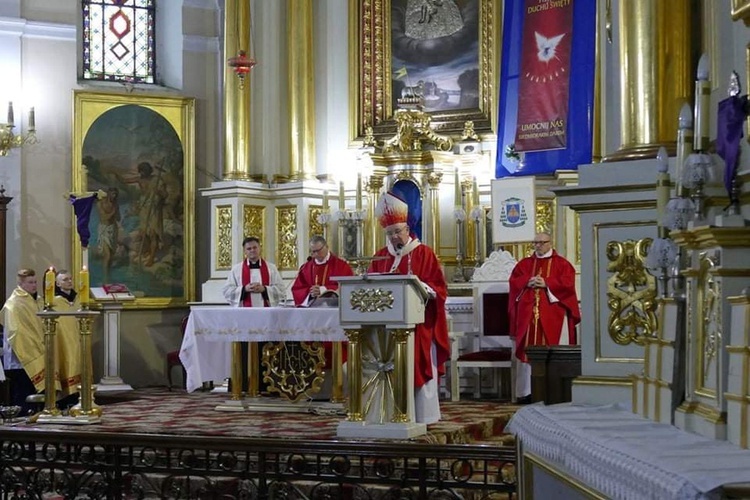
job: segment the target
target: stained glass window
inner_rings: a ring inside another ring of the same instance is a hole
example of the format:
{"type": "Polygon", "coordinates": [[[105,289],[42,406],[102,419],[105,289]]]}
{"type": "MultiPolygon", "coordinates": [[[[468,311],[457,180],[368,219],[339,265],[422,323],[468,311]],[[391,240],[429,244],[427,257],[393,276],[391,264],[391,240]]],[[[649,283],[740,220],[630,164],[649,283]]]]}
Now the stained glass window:
{"type": "Polygon", "coordinates": [[[155,83],[155,0],[82,0],[83,20],[82,52],[83,56],[83,79],[102,80],[135,83],[155,83]]]}

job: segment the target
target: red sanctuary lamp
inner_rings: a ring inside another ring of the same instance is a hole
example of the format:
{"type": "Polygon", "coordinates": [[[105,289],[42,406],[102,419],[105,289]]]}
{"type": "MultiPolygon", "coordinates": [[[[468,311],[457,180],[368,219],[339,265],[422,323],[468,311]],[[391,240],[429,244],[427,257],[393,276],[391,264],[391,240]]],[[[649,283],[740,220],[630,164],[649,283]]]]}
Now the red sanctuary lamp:
{"type": "Polygon", "coordinates": [[[245,77],[256,64],[255,59],[251,57],[249,58],[244,50],[240,50],[238,55],[228,59],[228,63],[238,77],[240,82],[240,89],[244,89],[245,77]]]}

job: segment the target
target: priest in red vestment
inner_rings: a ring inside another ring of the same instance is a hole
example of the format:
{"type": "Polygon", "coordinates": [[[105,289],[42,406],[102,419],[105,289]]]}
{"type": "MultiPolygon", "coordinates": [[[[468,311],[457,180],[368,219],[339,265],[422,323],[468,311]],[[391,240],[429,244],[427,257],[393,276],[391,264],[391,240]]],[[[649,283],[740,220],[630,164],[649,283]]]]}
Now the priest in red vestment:
{"type": "Polygon", "coordinates": [[[386,231],[387,245],[376,253],[374,257],[383,257],[373,261],[368,272],[403,274],[412,274],[418,277],[426,286],[430,297],[425,307],[425,322],[416,326],[414,351],[415,363],[414,381],[415,385],[415,417],[417,422],[429,424],[440,420],[438,377],[444,374],[444,363],[450,358],[450,348],[445,307],[447,292],[447,286],[441,265],[432,249],[420,242],[410,231],[408,224],[408,206],[404,201],[390,193],[386,193],[379,201],[376,214],[381,225],[386,231]]]}
{"type": "Polygon", "coordinates": [[[292,287],[293,300],[297,306],[308,306],[316,299],[331,292],[336,293],[338,289],[338,284],[333,277],[340,276],[352,276],[353,272],[349,264],[344,260],[334,254],[330,251],[326,241],[322,236],[314,236],[310,241],[309,245],[311,257],[300,269],[292,287]]]}
{"type": "Polygon", "coordinates": [[[535,250],[532,256],[522,259],[515,267],[509,279],[509,320],[511,336],[515,339],[516,355],[520,362],[517,367],[516,378],[516,394],[520,402],[530,402],[530,371],[525,350],[527,346],[538,346],[571,345],[577,343],[575,327],[581,319],[575,285],[576,272],[571,264],[553,250],[550,234],[542,232],[535,235],[534,246],[535,250]]]}

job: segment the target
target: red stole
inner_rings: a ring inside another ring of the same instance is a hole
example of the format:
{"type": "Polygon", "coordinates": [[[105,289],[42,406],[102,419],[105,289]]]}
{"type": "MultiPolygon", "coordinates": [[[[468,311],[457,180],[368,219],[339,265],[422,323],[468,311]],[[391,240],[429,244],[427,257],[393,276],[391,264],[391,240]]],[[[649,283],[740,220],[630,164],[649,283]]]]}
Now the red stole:
{"type": "MultiPolygon", "coordinates": [[[[242,284],[244,297],[242,301],[242,307],[253,307],[251,293],[244,292],[244,287],[251,282],[250,281],[251,271],[247,259],[243,260],[242,273],[242,284]]],[[[267,265],[262,259],[259,259],[261,276],[261,282],[264,286],[268,286],[270,281],[270,277],[267,265]]],[[[269,307],[268,301],[265,297],[263,300],[263,307],[269,307]]],[[[261,306],[254,306],[259,307],[261,306]]]]}
{"type": "Polygon", "coordinates": [[[325,286],[327,289],[328,287],[327,281],[329,274],[328,270],[331,259],[330,257],[324,264],[318,264],[317,262],[313,261],[311,268],[311,272],[310,283],[316,286],[325,286]]]}

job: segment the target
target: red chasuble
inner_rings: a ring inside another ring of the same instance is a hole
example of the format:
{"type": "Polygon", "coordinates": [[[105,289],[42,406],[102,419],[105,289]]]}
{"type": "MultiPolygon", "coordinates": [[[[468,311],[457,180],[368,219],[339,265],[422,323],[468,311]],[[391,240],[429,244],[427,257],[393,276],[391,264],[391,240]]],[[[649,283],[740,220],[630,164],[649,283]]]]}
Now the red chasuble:
{"type": "Polygon", "coordinates": [[[521,361],[527,362],[525,351],[526,346],[545,345],[559,345],[564,320],[567,316],[570,344],[577,344],[575,327],[580,321],[580,313],[575,287],[575,269],[568,261],[553,251],[552,256],[548,258],[539,258],[535,255],[523,259],[515,267],[509,279],[510,290],[509,313],[511,336],[515,337],[516,355],[521,361]],[[545,280],[548,290],[560,301],[551,303],[546,289],[534,289],[525,287],[532,276],[541,276],[545,280]]]}
{"type": "MultiPolygon", "coordinates": [[[[407,255],[402,258],[398,268],[398,274],[408,274],[408,261],[411,254],[411,265],[412,273],[434,290],[438,296],[434,299],[430,298],[426,305],[424,324],[417,325],[415,333],[415,387],[420,387],[432,378],[431,355],[431,345],[435,342],[437,356],[436,363],[439,375],[445,374],[444,364],[450,357],[450,349],[445,308],[445,303],[447,295],[447,287],[441,266],[434,252],[424,244],[420,244],[407,255]]],[[[388,247],[383,247],[374,256],[387,256],[387,259],[372,261],[369,272],[389,273],[395,259],[388,251],[388,247]]]]}
{"type": "Polygon", "coordinates": [[[304,303],[309,293],[311,287],[318,285],[324,286],[327,290],[338,291],[338,283],[331,278],[337,276],[352,276],[353,272],[348,263],[344,260],[331,253],[327,262],[323,264],[317,264],[314,259],[309,260],[301,267],[295,280],[292,286],[292,292],[295,304],[299,306],[304,303]]]}

